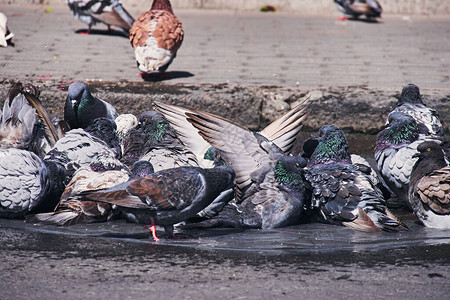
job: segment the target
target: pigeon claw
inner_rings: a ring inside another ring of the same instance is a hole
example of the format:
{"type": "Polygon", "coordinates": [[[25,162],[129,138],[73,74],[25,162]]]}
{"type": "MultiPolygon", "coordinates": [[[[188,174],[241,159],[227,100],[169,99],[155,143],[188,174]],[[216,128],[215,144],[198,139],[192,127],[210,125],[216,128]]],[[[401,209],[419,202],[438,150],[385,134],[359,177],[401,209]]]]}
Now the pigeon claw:
{"type": "Polygon", "coordinates": [[[156,228],[153,218],[150,218],[151,222],[151,226],[146,226],[143,228],[149,229],[152,234],[153,238],[156,241],[154,242],[158,242],[160,239],[157,237],[156,232],[156,228]]]}
{"type": "Polygon", "coordinates": [[[347,21],[348,19],[348,17],[342,16],[335,19],[338,21],[347,21]]]}

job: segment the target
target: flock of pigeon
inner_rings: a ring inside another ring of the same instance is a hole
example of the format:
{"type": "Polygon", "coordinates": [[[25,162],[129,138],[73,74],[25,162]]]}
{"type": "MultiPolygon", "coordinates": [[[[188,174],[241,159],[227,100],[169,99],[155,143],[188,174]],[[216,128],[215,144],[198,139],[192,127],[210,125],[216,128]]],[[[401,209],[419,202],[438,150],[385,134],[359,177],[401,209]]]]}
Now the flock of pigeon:
{"type": "MultiPolygon", "coordinates": [[[[450,150],[436,111],[424,105],[418,86],[411,84],[404,87],[396,107],[389,115],[385,128],[378,134],[375,150],[378,173],[360,156],[351,154],[344,132],[336,126],[326,125],[319,129],[318,136],[305,142],[300,156],[290,153],[308,113],[308,99],[302,102],[259,132],[252,132],[231,121],[207,112],[155,102],[155,110],[142,112],[137,119],[133,114],[119,114],[111,104],[92,95],[84,83],[75,81],[69,87],[64,109],[64,120],[58,120],[48,114],[40,102],[38,87],[16,83],[9,91],[0,116],[0,218],[26,218],[27,222],[66,225],[106,221],[121,218],[137,223],[149,225],[154,239],[158,240],[155,225],[163,226],[168,235],[174,236],[174,225],[185,227],[207,227],[274,228],[315,221],[345,226],[364,231],[394,231],[408,230],[407,226],[388,209],[386,199],[393,193],[412,211],[426,227],[450,229],[450,150]]],[[[183,38],[181,23],[174,15],[169,0],[155,0],[150,10],[142,14],[135,22],[118,1],[66,0],[77,18],[91,26],[98,22],[119,27],[128,32],[142,74],[165,71],[174,58],[183,38]]]]}
{"type": "Polygon", "coordinates": [[[450,228],[450,149],[436,111],[423,104],[419,88],[412,84],[405,86],[394,110],[390,113],[385,128],[376,136],[375,157],[382,180],[363,158],[349,153],[349,147],[343,130],[333,125],[322,126],[317,137],[305,141],[301,155],[292,155],[290,151],[308,114],[308,99],[302,102],[259,132],[252,132],[226,119],[207,112],[156,102],[155,110],[142,112],[137,119],[133,114],[119,114],[112,105],[92,95],[84,83],[76,81],[69,86],[64,109],[64,121],[50,116],[39,101],[39,89],[17,83],[9,91],[0,116],[0,216],[8,218],[26,218],[27,222],[63,225],[106,221],[119,218],[149,226],[156,241],[155,225],[163,226],[167,233],[173,237],[174,226],[203,227],[275,228],[313,221],[341,225],[364,231],[393,231],[408,230],[407,226],[388,209],[383,189],[391,191],[411,209],[425,226],[433,228],[450,228]]]}

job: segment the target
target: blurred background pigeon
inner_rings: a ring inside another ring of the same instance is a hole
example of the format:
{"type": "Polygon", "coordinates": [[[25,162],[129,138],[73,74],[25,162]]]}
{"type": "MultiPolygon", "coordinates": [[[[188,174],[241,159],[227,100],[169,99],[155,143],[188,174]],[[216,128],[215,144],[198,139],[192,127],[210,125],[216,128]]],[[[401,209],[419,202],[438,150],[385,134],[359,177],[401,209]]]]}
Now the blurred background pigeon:
{"type": "Polygon", "coordinates": [[[13,45],[12,41],[12,37],[15,35],[8,29],[7,24],[7,18],[5,14],[1,12],[0,13],[0,46],[5,47],[9,46],[8,45],[8,44],[13,45]]]}
{"type": "Polygon", "coordinates": [[[108,26],[108,32],[110,32],[110,27],[113,26],[117,27],[124,35],[128,35],[128,32],[134,22],[134,18],[125,10],[120,0],[65,0],[75,18],[88,25],[88,30],[86,34],[91,34],[91,26],[102,23],[108,26]]]}
{"type": "Polygon", "coordinates": [[[346,20],[350,17],[356,19],[363,15],[368,19],[381,18],[382,8],[380,4],[377,0],[334,0],[334,2],[339,11],[340,11],[345,15],[337,20],[346,20]]]}

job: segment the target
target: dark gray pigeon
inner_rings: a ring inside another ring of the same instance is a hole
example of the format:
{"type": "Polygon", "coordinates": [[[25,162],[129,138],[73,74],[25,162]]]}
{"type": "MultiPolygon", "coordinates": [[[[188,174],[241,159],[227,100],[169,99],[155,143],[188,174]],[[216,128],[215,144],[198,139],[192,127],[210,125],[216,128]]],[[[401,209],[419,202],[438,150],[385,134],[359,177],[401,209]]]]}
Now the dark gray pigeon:
{"type": "Polygon", "coordinates": [[[337,20],[347,20],[348,17],[356,19],[363,15],[368,19],[377,18],[381,18],[382,8],[380,4],[377,0],[334,0],[335,3],[339,11],[340,11],[345,15],[337,20]]]}
{"type": "MultiPolygon", "coordinates": [[[[407,114],[414,118],[421,130],[421,133],[434,138],[443,139],[444,137],[444,133],[443,128],[438,115],[437,111],[433,109],[426,106],[423,101],[420,92],[419,87],[413,84],[409,84],[403,87],[402,92],[395,107],[392,112],[399,112],[407,114]]],[[[387,119],[386,124],[390,123],[387,119]]]]}
{"type": "Polygon", "coordinates": [[[67,169],[67,174],[66,182],[70,181],[75,171],[79,168],[85,166],[89,166],[93,159],[99,155],[109,156],[113,157],[120,158],[120,147],[115,132],[116,125],[112,120],[103,118],[98,118],[89,126],[85,129],[75,129],[68,131],[64,137],[58,140],[52,149],[46,154],[45,159],[55,161],[63,165],[67,169]]]}
{"type": "Polygon", "coordinates": [[[155,171],[182,166],[198,166],[197,160],[194,154],[188,150],[182,142],[178,138],[176,133],[167,120],[160,112],[154,111],[145,111],[139,117],[139,126],[131,130],[124,143],[124,154],[122,160],[126,165],[130,165],[138,160],[147,160],[153,164],[155,171]]]}
{"type": "Polygon", "coordinates": [[[54,162],[40,159],[36,154],[22,149],[11,148],[0,150],[0,217],[13,218],[19,218],[29,213],[33,213],[53,210],[64,188],[63,180],[65,171],[62,166],[54,162]]]}
{"type": "Polygon", "coordinates": [[[214,168],[204,169],[197,167],[182,167],[162,170],[153,174],[118,185],[109,189],[83,194],[86,200],[103,202],[116,205],[130,220],[139,223],[150,224],[154,240],[158,240],[154,225],[162,225],[166,232],[173,236],[173,225],[192,217],[216,199],[224,196],[223,192],[228,193],[233,184],[234,176],[234,171],[225,165],[214,168]]]}
{"type": "Polygon", "coordinates": [[[304,202],[308,200],[308,193],[303,174],[303,168],[307,162],[301,157],[289,156],[280,148],[289,149],[305,117],[307,107],[306,103],[301,103],[260,132],[252,132],[223,118],[202,111],[194,110],[187,114],[189,120],[199,131],[202,137],[209,143],[219,150],[223,158],[236,172],[236,191],[235,196],[240,210],[239,221],[240,227],[255,228],[275,228],[291,225],[299,222],[302,213],[304,202]]]}
{"type": "Polygon", "coordinates": [[[64,119],[69,125],[71,129],[80,128],[85,128],[91,124],[95,119],[101,117],[115,120],[119,115],[115,107],[109,103],[105,101],[93,96],[85,84],[81,82],[74,82],[69,87],[64,109],[64,119]]]}
{"type": "Polygon", "coordinates": [[[343,132],[340,128],[332,125],[325,125],[319,131],[319,144],[312,155],[307,167],[306,178],[311,184],[313,191],[312,195],[311,208],[316,219],[322,222],[347,226],[356,229],[366,231],[392,231],[407,230],[406,226],[400,221],[387,209],[385,201],[381,192],[370,179],[368,175],[361,171],[358,166],[352,164],[347,141],[343,132]]]}
{"type": "Polygon", "coordinates": [[[88,35],[91,31],[91,27],[99,23],[103,23],[108,26],[108,31],[110,31],[110,26],[117,26],[122,32],[128,36],[128,32],[134,22],[134,18],[125,10],[120,0],[65,0],[75,18],[88,25],[88,35]]]}
{"type": "Polygon", "coordinates": [[[389,124],[378,134],[375,149],[375,158],[377,162],[377,167],[385,182],[393,193],[410,209],[412,209],[408,199],[408,193],[409,181],[412,169],[417,160],[414,156],[417,152],[417,146],[427,140],[435,140],[419,133],[419,127],[413,117],[407,114],[400,112],[392,112],[388,118],[389,124]]]}
{"type": "Polygon", "coordinates": [[[412,170],[409,189],[409,202],[414,212],[419,219],[426,227],[444,229],[450,229],[450,167],[444,156],[444,149],[437,142],[428,141],[419,144],[417,148],[418,152],[413,156],[418,159],[412,170]]]}
{"type": "Polygon", "coordinates": [[[67,185],[54,212],[36,214],[27,216],[27,222],[32,223],[42,223],[56,225],[72,225],[82,223],[104,222],[118,217],[120,214],[111,204],[107,203],[92,201],[82,201],[80,194],[109,188],[136,178],[141,178],[153,173],[153,168],[149,162],[139,161],[134,164],[131,171],[116,158],[106,155],[99,154],[93,160],[89,166],[82,167],[77,170],[71,180],[67,185]]]}

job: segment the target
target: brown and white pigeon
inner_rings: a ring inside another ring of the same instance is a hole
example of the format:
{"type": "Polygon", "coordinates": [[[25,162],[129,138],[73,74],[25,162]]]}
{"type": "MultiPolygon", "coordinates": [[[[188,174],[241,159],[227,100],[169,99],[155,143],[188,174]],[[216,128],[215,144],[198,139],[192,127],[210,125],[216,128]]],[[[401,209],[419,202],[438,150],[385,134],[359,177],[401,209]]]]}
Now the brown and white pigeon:
{"type": "Polygon", "coordinates": [[[115,26],[117,27],[126,34],[128,34],[128,32],[134,22],[134,18],[124,9],[120,0],[65,0],[75,18],[88,25],[88,32],[85,34],[89,34],[92,26],[98,23],[103,23],[108,26],[108,30],[110,30],[110,26],[115,26]]]}
{"type": "Polygon", "coordinates": [[[153,72],[157,72],[164,73],[173,60],[176,56],[177,52],[183,41],[184,33],[181,22],[174,14],[169,0],[154,0],[150,10],[142,14],[134,23],[129,33],[130,42],[135,51],[135,55],[138,67],[141,73],[145,76],[153,72]]]}

